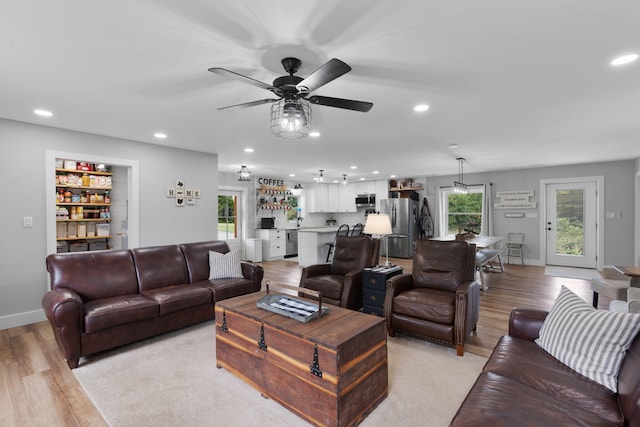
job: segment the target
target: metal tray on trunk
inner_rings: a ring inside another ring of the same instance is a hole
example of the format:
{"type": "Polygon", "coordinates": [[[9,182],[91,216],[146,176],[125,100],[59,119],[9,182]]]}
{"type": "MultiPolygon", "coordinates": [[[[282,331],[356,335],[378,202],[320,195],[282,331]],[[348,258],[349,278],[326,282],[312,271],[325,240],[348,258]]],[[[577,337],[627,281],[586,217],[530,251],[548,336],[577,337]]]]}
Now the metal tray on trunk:
{"type": "Polygon", "coordinates": [[[260,308],[294,319],[301,322],[308,322],[324,315],[330,310],[326,307],[322,307],[322,303],[320,293],[303,288],[298,288],[285,285],[277,285],[284,288],[294,289],[300,292],[309,293],[317,296],[319,301],[318,304],[281,294],[269,294],[269,284],[267,283],[266,287],[267,295],[259,299],[255,305],[260,308]]]}

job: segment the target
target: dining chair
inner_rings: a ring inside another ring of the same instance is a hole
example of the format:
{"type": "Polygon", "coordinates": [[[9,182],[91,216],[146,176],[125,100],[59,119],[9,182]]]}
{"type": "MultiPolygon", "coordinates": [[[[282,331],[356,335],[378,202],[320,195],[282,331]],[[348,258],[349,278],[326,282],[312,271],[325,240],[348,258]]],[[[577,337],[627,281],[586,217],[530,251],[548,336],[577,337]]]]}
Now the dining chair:
{"type": "Polygon", "coordinates": [[[506,245],[507,249],[507,263],[510,264],[510,257],[520,258],[523,269],[524,267],[524,233],[508,233],[506,245]]]}

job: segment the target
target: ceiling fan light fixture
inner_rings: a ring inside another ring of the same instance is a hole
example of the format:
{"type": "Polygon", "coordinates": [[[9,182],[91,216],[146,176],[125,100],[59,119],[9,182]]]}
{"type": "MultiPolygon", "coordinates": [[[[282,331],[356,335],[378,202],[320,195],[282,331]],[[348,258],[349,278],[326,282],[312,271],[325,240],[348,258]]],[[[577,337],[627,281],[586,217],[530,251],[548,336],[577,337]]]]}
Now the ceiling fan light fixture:
{"type": "Polygon", "coordinates": [[[271,108],[271,124],[270,128],[273,135],[284,138],[300,138],[308,135],[311,131],[311,109],[309,101],[299,98],[294,98],[288,99],[284,98],[272,103],[271,108]]]}
{"type": "Polygon", "coordinates": [[[250,181],[251,179],[251,171],[248,170],[247,166],[243,165],[242,164],[241,169],[241,170],[237,172],[239,175],[238,181],[250,181]]]}

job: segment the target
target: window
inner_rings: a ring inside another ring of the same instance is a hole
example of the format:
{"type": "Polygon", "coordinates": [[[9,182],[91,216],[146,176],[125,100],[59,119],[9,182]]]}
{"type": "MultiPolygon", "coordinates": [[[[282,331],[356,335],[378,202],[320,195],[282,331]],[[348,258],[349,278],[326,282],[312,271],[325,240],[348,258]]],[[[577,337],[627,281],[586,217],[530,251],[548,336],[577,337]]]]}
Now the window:
{"type": "Polygon", "coordinates": [[[293,195],[289,195],[286,200],[286,204],[288,204],[291,208],[290,210],[286,211],[287,219],[287,221],[296,221],[299,215],[299,210],[298,212],[299,206],[299,200],[297,196],[293,195]]]}
{"type": "Polygon", "coordinates": [[[237,209],[238,203],[238,197],[233,195],[218,195],[218,240],[228,240],[238,238],[238,213],[237,209]]]}
{"type": "Polygon", "coordinates": [[[459,194],[454,192],[452,187],[440,188],[440,204],[439,208],[440,218],[439,224],[440,230],[440,235],[448,235],[469,232],[479,234],[482,228],[483,214],[483,206],[484,186],[468,186],[468,194],[459,194]]]}

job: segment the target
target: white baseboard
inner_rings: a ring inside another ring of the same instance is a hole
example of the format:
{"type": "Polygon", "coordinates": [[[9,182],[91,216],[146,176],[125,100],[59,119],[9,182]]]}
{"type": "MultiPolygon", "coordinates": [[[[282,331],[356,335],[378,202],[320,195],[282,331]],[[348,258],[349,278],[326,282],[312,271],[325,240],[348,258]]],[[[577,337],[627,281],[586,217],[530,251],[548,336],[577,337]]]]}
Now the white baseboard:
{"type": "Polygon", "coordinates": [[[35,310],[30,312],[26,312],[5,316],[0,317],[0,330],[7,329],[15,327],[22,326],[46,320],[46,317],[43,310],[35,310]]]}

